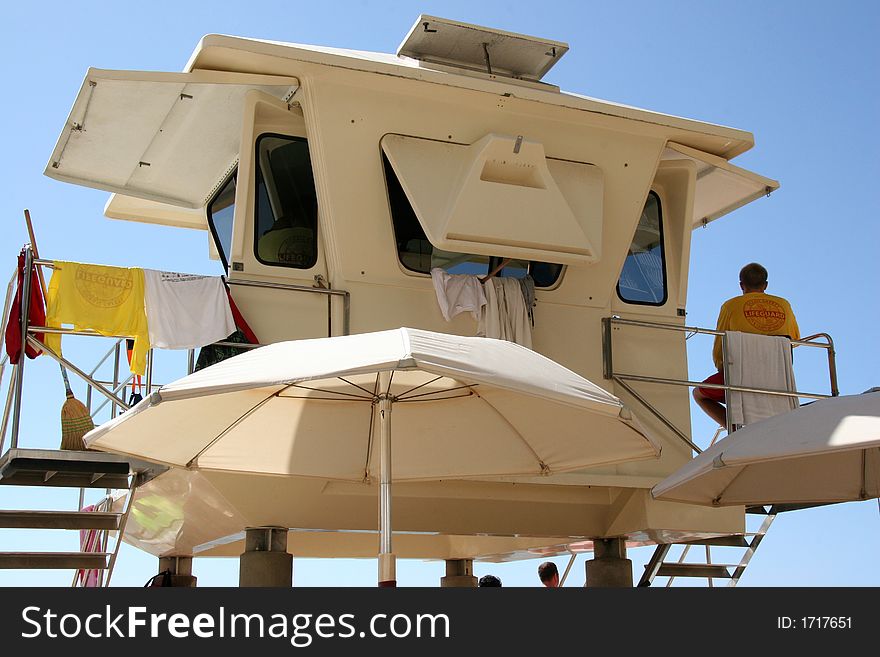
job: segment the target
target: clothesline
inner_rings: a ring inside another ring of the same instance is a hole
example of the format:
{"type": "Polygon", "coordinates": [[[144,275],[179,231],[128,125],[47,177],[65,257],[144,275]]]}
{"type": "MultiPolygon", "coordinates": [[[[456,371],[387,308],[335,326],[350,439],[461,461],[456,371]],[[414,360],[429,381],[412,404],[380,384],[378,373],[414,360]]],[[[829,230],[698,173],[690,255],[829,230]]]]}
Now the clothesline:
{"type": "MultiPolygon", "coordinates": [[[[53,270],[45,301],[45,321],[38,317],[39,308],[33,309],[29,323],[54,328],[71,325],[77,330],[91,330],[106,336],[122,335],[134,338],[130,371],[144,375],[147,353],[151,347],[170,349],[186,349],[200,347],[223,340],[236,331],[236,324],[226,286],[223,278],[136,268],[128,268],[62,261],[36,260],[35,264],[53,270]]],[[[47,333],[44,343],[57,354],[61,355],[61,333],[47,333]]]]}

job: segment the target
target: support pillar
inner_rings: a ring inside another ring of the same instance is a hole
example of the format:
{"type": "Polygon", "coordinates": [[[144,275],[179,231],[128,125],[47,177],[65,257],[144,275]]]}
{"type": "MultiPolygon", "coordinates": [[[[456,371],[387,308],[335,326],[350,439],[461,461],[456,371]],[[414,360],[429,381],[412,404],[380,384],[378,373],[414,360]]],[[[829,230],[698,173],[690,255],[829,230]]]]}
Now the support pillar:
{"type": "Polygon", "coordinates": [[[197,578],[192,575],[192,556],[167,556],[159,558],[159,572],[162,573],[166,571],[170,572],[171,584],[172,587],[196,587],[197,583],[197,578]]]}
{"type": "Polygon", "coordinates": [[[473,574],[473,559],[448,559],[445,561],[446,567],[446,576],[441,578],[440,583],[441,588],[454,587],[477,587],[478,580],[473,574]]]}
{"type": "Polygon", "coordinates": [[[288,529],[279,527],[246,528],[245,551],[240,557],[240,566],[239,587],[292,587],[293,556],[287,552],[288,529]]]}
{"type": "Polygon", "coordinates": [[[593,540],[594,550],[593,554],[594,558],[586,562],[586,587],[613,587],[622,588],[633,587],[632,561],[626,558],[626,543],[624,538],[598,538],[593,540]]]}

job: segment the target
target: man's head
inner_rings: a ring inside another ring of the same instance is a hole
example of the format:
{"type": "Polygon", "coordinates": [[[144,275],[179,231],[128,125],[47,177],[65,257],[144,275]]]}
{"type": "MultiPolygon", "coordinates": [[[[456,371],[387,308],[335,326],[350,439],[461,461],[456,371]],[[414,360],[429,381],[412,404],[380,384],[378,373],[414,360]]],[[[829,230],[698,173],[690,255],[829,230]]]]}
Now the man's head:
{"type": "Polygon", "coordinates": [[[755,292],[765,292],[768,282],[768,272],[763,266],[757,263],[749,263],[741,269],[739,276],[741,289],[744,293],[755,292]]]}
{"type": "Polygon", "coordinates": [[[542,584],[546,587],[559,587],[559,576],[557,568],[554,562],[548,561],[541,564],[538,568],[538,574],[542,584]]]}
{"type": "Polygon", "coordinates": [[[501,580],[496,576],[489,574],[481,577],[478,582],[478,587],[502,587],[501,580]]]}

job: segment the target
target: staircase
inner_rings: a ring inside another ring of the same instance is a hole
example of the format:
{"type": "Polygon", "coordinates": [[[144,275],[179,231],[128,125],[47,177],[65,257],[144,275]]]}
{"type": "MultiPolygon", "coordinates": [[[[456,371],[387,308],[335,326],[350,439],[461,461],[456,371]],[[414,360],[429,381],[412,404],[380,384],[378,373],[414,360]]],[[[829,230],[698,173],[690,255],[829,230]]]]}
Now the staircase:
{"type": "Polygon", "coordinates": [[[778,513],[792,509],[778,505],[773,506],[751,506],[746,508],[747,520],[749,516],[763,516],[760,526],[756,531],[679,543],[659,544],[647,565],[638,586],[643,587],[651,586],[656,577],[667,577],[666,587],[670,587],[676,578],[682,577],[707,579],[709,588],[714,586],[714,579],[726,580],[728,587],[735,587],[740,579],[778,513]],[[715,563],[712,558],[712,547],[744,548],[738,563],[715,563]],[[686,560],[691,549],[698,546],[704,547],[702,560],[686,560]],[[673,549],[680,547],[677,558],[671,556],[673,549]]]}
{"type": "MultiPolygon", "coordinates": [[[[99,533],[94,542],[97,551],[63,552],[0,552],[0,569],[58,569],[97,570],[104,574],[100,579],[104,586],[108,585],[119,549],[136,487],[163,471],[163,467],[118,455],[98,452],[27,449],[11,449],[0,457],[0,485],[56,487],[70,487],[82,489],[105,489],[107,493],[103,507],[110,509],[110,495],[112,490],[126,490],[127,494],[121,511],[61,511],[39,510],[0,510],[0,528],[17,529],[43,529],[94,530],[99,533]],[[113,549],[108,551],[110,532],[117,533],[113,549]]],[[[85,577],[74,577],[74,584],[85,581],[85,577]]]]}

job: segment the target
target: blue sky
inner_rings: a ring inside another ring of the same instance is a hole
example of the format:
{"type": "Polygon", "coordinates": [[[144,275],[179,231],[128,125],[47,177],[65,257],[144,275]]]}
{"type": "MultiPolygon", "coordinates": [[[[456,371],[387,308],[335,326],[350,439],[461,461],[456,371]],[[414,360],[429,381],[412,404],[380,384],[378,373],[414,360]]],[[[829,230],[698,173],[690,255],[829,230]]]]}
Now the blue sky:
{"type": "MultiPolygon", "coordinates": [[[[568,91],[748,130],[755,134],[756,146],[734,163],[780,181],[782,189],[694,233],[688,309],[689,324],[713,327],[721,301],[738,293],[737,274],[744,262],[759,261],[770,270],[770,291],[790,299],[803,333],[829,332],[836,342],[841,393],[850,395],[880,384],[876,328],[878,324],[876,247],[880,242],[880,223],[875,219],[880,113],[880,44],[880,4],[865,2],[740,1],[735,3],[682,1],[670,2],[369,2],[154,2],[144,3],[79,2],[14,3],[4,8],[0,45],[5,100],[1,110],[4,136],[2,212],[5,224],[2,252],[10,274],[20,245],[27,240],[21,210],[30,208],[43,257],[218,274],[220,265],[208,259],[204,233],[106,220],[101,213],[108,194],[50,180],[41,175],[88,67],[180,71],[203,34],[218,33],[393,53],[418,15],[425,13],[568,42],[572,49],[546,78],[568,91]]],[[[740,586],[879,585],[880,517],[876,500],[780,515],[749,568],[740,586]]],[[[25,407],[26,431],[23,446],[53,445],[64,390],[55,364],[44,358],[27,365],[30,399],[25,407]]],[[[299,585],[373,585],[375,561],[296,560],[295,579],[299,585]]],[[[141,585],[156,568],[155,559],[124,546],[114,578],[116,585],[141,585]]],[[[0,531],[1,550],[73,547],[72,535],[0,531]]],[[[476,574],[497,573],[507,585],[535,585],[537,561],[502,565],[476,564],[476,574]]],[[[72,509],[74,495],[0,489],[0,507],[11,508],[39,501],[72,509]]],[[[194,566],[201,585],[236,585],[236,560],[199,560],[194,566]]],[[[443,574],[443,563],[400,562],[400,584],[435,586],[443,574]]],[[[827,372],[820,357],[799,357],[796,371],[801,389],[827,391],[827,372]]],[[[69,573],[0,571],[0,585],[68,585],[69,573]]],[[[703,378],[711,370],[710,344],[693,339],[689,345],[691,378],[703,378]]],[[[694,436],[699,444],[707,443],[713,427],[694,411],[694,436]]],[[[630,550],[637,576],[651,549],[630,550]]],[[[583,584],[583,557],[578,558],[569,584],[583,584]]]]}

